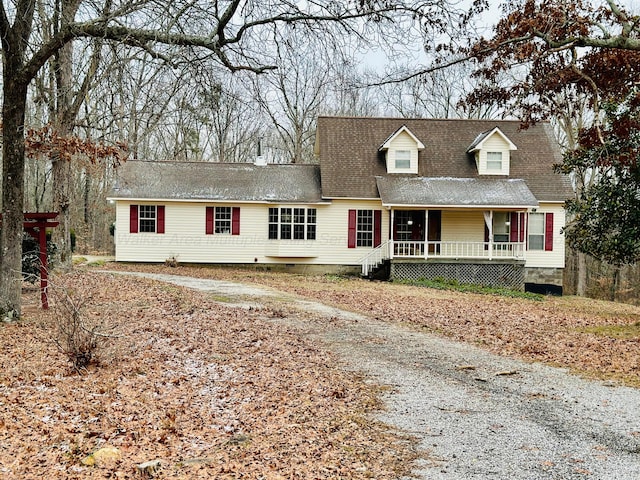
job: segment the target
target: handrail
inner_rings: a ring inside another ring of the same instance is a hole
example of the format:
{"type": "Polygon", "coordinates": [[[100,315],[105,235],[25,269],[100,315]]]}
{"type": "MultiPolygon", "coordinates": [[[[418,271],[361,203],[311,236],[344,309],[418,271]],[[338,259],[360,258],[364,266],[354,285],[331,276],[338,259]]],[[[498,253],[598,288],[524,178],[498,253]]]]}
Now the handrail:
{"type": "Polygon", "coordinates": [[[362,268],[362,276],[368,276],[371,271],[385,260],[390,259],[389,250],[389,246],[390,242],[387,241],[374,249],[362,258],[359,262],[362,268]]]}

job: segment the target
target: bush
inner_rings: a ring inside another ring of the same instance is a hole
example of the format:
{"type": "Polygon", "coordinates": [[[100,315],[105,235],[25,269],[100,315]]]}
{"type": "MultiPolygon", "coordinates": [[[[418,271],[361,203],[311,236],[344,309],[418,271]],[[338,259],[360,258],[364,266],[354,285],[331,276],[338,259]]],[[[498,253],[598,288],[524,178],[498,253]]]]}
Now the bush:
{"type": "Polygon", "coordinates": [[[64,354],[77,372],[83,372],[90,364],[99,365],[101,351],[111,339],[116,337],[113,327],[109,326],[104,316],[99,312],[93,312],[91,316],[86,313],[85,308],[90,302],[90,294],[80,294],[68,287],[56,284],[49,287],[49,295],[52,300],[52,334],[53,340],[60,352],[64,354]]]}

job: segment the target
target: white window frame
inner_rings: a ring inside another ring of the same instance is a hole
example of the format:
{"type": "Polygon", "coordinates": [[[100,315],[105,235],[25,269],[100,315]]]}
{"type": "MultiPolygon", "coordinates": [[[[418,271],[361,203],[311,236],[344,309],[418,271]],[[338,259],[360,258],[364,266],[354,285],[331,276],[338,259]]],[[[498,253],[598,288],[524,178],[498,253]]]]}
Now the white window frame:
{"type": "Polygon", "coordinates": [[[374,241],[374,210],[357,210],[356,225],[356,247],[373,247],[374,241]]]}
{"type": "Polygon", "coordinates": [[[304,207],[269,207],[269,229],[268,238],[271,240],[315,240],[317,229],[317,209],[304,207]]]}
{"type": "Polygon", "coordinates": [[[395,156],[394,165],[396,170],[411,170],[411,150],[400,149],[402,150],[395,150],[395,156]]]}
{"type": "Polygon", "coordinates": [[[503,169],[503,162],[504,157],[503,152],[499,151],[488,151],[486,154],[486,167],[487,171],[492,172],[501,172],[503,169]]]}
{"type": "Polygon", "coordinates": [[[232,234],[232,207],[223,207],[217,206],[214,210],[214,234],[232,234]]]}
{"type": "Polygon", "coordinates": [[[528,240],[527,249],[534,251],[545,251],[545,213],[533,213],[529,213],[528,226],[528,240]],[[534,219],[539,219],[539,225],[536,225],[536,221],[531,221],[534,219]],[[539,232],[535,230],[539,228],[539,232]]]}
{"type": "Polygon", "coordinates": [[[138,205],[138,231],[141,233],[157,233],[157,205],[138,205]]]}

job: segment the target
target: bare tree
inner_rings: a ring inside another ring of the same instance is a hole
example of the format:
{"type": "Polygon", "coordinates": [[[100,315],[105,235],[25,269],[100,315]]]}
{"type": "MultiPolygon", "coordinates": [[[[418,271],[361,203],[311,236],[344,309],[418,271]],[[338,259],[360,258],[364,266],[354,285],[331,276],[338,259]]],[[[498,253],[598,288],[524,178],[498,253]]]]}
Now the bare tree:
{"type": "Polygon", "coordinates": [[[315,135],[315,120],[326,97],[329,85],[334,82],[330,63],[340,56],[340,50],[324,43],[314,41],[304,32],[293,29],[284,33],[275,31],[276,56],[274,60],[280,66],[276,71],[252,79],[254,97],[275,130],[269,143],[274,161],[289,163],[307,163],[313,161],[313,139],[315,135]]]}
{"type": "Polygon", "coordinates": [[[270,25],[298,24],[314,35],[326,31],[326,25],[340,25],[342,34],[357,34],[368,18],[377,21],[366,25],[377,28],[389,18],[408,14],[408,19],[437,21],[443,14],[443,3],[439,1],[405,2],[366,0],[321,3],[315,2],[302,3],[274,0],[266,2],[232,0],[209,2],[179,0],[168,2],[143,0],[136,2],[109,0],[98,2],[83,0],[69,0],[66,10],[59,2],[37,4],[32,0],[16,0],[0,2],[0,36],[3,60],[3,176],[2,203],[3,225],[0,240],[0,313],[20,317],[20,260],[24,197],[25,152],[24,133],[26,105],[29,85],[43,66],[53,57],[62,54],[73,39],[94,38],[107,42],[114,42],[145,51],[151,56],[174,64],[179,53],[185,51],[201,59],[211,59],[230,71],[266,72],[276,67],[264,58],[264,43],[255,40],[270,25]],[[40,17],[52,18],[57,17],[63,19],[50,38],[42,38],[33,34],[40,17]]]}

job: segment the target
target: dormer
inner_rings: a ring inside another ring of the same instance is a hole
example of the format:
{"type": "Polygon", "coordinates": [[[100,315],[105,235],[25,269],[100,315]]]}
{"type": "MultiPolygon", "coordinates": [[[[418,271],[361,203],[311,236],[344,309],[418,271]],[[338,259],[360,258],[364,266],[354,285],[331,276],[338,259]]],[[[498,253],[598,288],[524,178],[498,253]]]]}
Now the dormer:
{"type": "Polygon", "coordinates": [[[475,159],[479,175],[497,175],[508,176],[510,171],[510,152],[518,149],[499,128],[495,127],[494,129],[479,134],[466,152],[474,154],[475,159]]]}
{"type": "Polygon", "coordinates": [[[418,152],[425,148],[421,141],[404,125],[388,137],[383,144],[379,147],[379,151],[385,152],[387,173],[397,173],[418,174],[418,152]]]}

